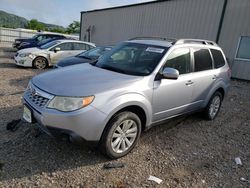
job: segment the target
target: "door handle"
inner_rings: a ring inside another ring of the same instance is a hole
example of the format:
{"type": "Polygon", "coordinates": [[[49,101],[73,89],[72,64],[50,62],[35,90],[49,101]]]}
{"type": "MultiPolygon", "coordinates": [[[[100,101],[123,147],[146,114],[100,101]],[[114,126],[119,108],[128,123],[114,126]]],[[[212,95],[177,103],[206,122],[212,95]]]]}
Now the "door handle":
{"type": "Polygon", "coordinates": [[[193,84],[195,82],[193,82],[190,80],[186,82],[186,85],[189,86],[193,84]]]}
{"type": "Polygon", "coordinates": [[[212,79],[215,80],[217,79],[217,76],[215,75],[213,75],[212,79]]]}

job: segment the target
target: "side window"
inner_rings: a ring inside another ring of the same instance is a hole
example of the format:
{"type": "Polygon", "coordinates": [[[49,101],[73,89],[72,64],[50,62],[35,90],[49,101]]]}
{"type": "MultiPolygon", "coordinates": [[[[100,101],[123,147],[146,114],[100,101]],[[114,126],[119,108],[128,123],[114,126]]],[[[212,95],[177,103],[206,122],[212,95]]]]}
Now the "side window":
{"type": "Polygon", "coordinates": [[[67,51],[72,50],[72,43],[67,42],[65,43],[60,44],[53,48],[53,49],[57,47],[61,49],[61,51],[67,51]]]}
{"type": "Polygon", "coordinates": [[[215,68],[219,68],[225,65],[225,61],[223,56],[221,52],[221,51],[213,49],[210,49],[211,52],[213,56],[214,62],[214,66],[215,68]]]}
{"type": "Polygon", "coordinates": [[[39,41],[41,41],[46,38],[42,35],[41,35],[39,36],[38,36],[36,40],[39,41]]]}
{"type": "Polygon", "coordinates": [[[179,48],[181,49],[177,49],[172,52],[169,55],[166,62],[164,66],[164,68],[167,67],[173,68],[178,70],[180,74],[190,73],[191,72],[190,55],[190,49],[186,48],[179,48]]]}
{"type": "Polygon", "coordinates": [[[208,70],[211,69],[212,69],[212,60],[209,52],[208,49],[194,49],[194,68],[195,72],[208,70]]]}
{"type": "Polygon", "coordinates": [[[73,43],[74,49],[75,50],[89,50],[89,48],[90,50],[89,45],[81,43],[73,43]]]}

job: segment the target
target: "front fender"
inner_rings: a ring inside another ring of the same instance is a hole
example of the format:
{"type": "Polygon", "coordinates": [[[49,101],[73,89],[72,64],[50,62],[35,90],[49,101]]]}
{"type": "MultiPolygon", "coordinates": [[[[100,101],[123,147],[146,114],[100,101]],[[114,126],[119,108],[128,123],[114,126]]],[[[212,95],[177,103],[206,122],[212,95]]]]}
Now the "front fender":
{"type": "Polygon", "coordinates": [[[106,125],[112,116],[119,111],[126,107],[132,106],[136,106],[141,107],[144,111],[146,115],[146,127],[150,125],[152,120],[152,107],[150,102],[144,95],[136,93],[131,93],[127,94],[124,94],[114,98],[115,99],[112,99],[106,104],[99,108],[98,109],[107,115],[107,117],[105,121],[105,125],[106,125]]]}
{"type": "Polygon", "coordinates": [[[37,57],[43,57],[47,59],[48,63],[50,63],[50,61],[49,54],[45,53],[34,53],[34,57],[33,60],[37,57]]]}

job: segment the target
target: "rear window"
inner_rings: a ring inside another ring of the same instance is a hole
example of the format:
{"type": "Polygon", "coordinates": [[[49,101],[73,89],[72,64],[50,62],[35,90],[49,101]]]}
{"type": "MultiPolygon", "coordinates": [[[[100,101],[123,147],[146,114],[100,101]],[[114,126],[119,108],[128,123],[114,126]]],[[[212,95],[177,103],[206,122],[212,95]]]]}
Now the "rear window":
{"type": "Polygon", "coordinates": [[[215,68],[219,68],[225,65],[225,61],[223,56],[221,52],[222,51],[211,49],[211,52],[213,56],[214,62],[214,66],[215,68]]]}
{"type": "Polygon", "coordinates": [[[211,69],[212,69],[212,60],[209,52],[208,49],[194,49],[194,64],[195,72],[208,70],[211,69]]]}

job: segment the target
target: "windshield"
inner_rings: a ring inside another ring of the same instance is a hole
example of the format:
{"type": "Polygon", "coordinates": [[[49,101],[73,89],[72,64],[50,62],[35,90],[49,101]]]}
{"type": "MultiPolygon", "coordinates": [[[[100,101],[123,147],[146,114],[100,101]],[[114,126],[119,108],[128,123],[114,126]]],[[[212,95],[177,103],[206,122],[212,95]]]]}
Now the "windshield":
{"type": "Polygon", "coordinates": [[[79,54],[76,56],[80,57],[92,59],[97,59],[102,55],[107,52],[111,50],[111,47],[97,47],[93,48],[89,50],[79,54]]]}
{"type": "Polygon", "coordinates": [[[41,46],[40,45],[40,49],[47,49],[61,42],[57,41],[52,41],[50,42],[49,42],[41,46]]]}
{"type": "Polygon", "coordinates": [[[38,46],[41,46],[49,42],[53,41],[53,39],[49,38],[51,39],[45,39],[37,43],[38,46]]]}
{"type": "Polygon", "coordinates": [[[145,76],[150,74],[155,68],[158,64],[161,59],[166,52],[168,48],[166,47],[152,45],[144,44],[140,44],[128,42],[124,42],[126,43],[122,43],[116,47],[108,53],[102,56],[101,57],[96,64],[96,66],[102,68],[121,73],[140,76],[145,76]]]}
{"type": "Polygon", "coordinates": [[[35,35],[31,38],[34,39],[35,39],[41,35],[35,35]]]}

